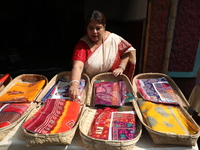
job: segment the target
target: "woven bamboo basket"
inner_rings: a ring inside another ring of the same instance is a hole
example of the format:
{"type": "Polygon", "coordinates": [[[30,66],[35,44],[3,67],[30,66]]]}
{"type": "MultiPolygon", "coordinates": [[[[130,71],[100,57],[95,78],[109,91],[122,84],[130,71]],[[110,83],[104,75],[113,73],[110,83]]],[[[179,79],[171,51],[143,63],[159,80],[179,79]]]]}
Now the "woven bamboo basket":
{"type": "MultiPolygon", "coordinates": [[[[27,132],[27,131],[23,129],[26,141],[27,148],[28,147],[43,145],[67,145],[71,144],[73,138],[75,134],[77,128],[80,121],[80,119],[83,113],[84,107],[85,109],[85,104],[84,104],[87,98],[87,93],[90,80],[88,76],[86,74],[82,74],[81,78],[86,80],[86,86],[84,91],[81,97],[82,102],[81,103],[81,110],[78,121],[77,120],[76,124],[71,130],[64,132],[56,134],[39,134],[27,132]]],[[[70,81],[70,76],[71,72],[69,71],[64,71],[55,75],[49,82],[45,88],[39,96],[37,100],[39,104],[39,106],[31,111],[30,115],[28,116],[26,120],[27,120],[31,117],[40,109],[43,102],[41,102],[42,99],[51,88],[57,81],[61,79],[66,81],[70,81]]]]}
{"type": "MultiPolygon", "coordinates": [[[[41,80],[45,80],[46,82],[45,81],[45,86],[43,88],[45,87],[48,82],[48,80],[45,76],[36,74],[22,74],[24,75],[20,75],[15,78],[11,81],[9,83],[1,92],[0,95],[1,96],[5,93],[13,86],[18,82],[28,82],[33,83],[41,80]]],[[[0,128],[0,141],[3,140],[4,137],[19,123],[28,116],[32,109],[33,110],[37,105],[37,104],[33,102],[31,105],[23,114],[19,119],[10,125],[6,126],[7,127],[0,128]]],[[[39,94],[38,92],[38,95],[40,94],[43,89],[42,88],[39,94]]],[[[36,100],[38,96],[37,96],[36,96],[34,101],[36,100]]]]}
{"type": "MultiPolygon", "coordinates": [[[[0,86],[0,92],[12,81],[12,77],[10,75],[5,82],[0,86]]],[[[0,74],[0,78],[4,76],[4,74],[0,74]]]]}
{"type": "MultiPolygon", "coordinates": [[[[136,133],[136,137],[132,140],[119,141],[107,140],[96,139],[88,136],[88,133],[95,115],[97,109],[94,108],[92,102],[86,102],[92,107],[86,107],[84,113],[82,117],[79,125],[79,129],[81,137],[86,149],[89,150],[103,150],[101,149],[108,150],[128,150],[133,149],[133,148],[138,140],[140,139],[142,132],[142,125],[138,118],[137,119],[136,133]]],[[[94,96],[93,85],[95,81],[102,81],[100,82],[106,81],[113,82],[121,80],[123,80],[126,84],[129,90],[129,91],[133,92],[132,86],[129,79],[125,75],[121,75],[117,77],[114,77],[112,73],[111,73],[105,72],[107,73],[101,73],[95,76],[91,79],[91,83],[90,88],[88,91],[88,100],[92,101],[94,96]]]]}
{"type": "MultiPolygon", "coordinates": [[[[145,121],[136,100],[136,101],[133,101],[134,105],[137,109],[136,108],[136,112],[141,122],[147,130],[150,135],[152,139],[155,144],[171,144],[178,145],[195,146],[195,145],[200,134],[200,129],[197,130],[199,131],[195,134],[191,135],[184,135],[168,134],[160,132],[154,130],[148,126],[146,121],[145,121]]],[[[199,128],[198,124],[197,124],[188,112],[186,108],[190,107],[186,99],[179,88],[178,87],[172,79],[166,75],[161,73],[143,73],[135,76],[133,80],[133,89],[137,94],[136,99],[141,98],[143,97],[139,94],[136,84],[136,79],[145,79],[165,77],[176,94],[179,99],[181,103],[180,108],[179,108],[183,115],[193,124],[198,128],[199,128]]]]}

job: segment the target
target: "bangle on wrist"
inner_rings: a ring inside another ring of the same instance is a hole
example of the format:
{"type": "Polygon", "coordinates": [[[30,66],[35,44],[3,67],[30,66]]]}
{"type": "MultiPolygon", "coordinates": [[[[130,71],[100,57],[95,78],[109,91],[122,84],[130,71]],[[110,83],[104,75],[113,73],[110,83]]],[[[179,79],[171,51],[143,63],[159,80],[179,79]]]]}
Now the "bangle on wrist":
{"type": "Polygon", "coordinates": [[[77,80],[73,80],[71,81],[70,82],[70,86],[71,84],[71,83],[76,82],[79,84],[79,81],[77,80]]]}
{"type": "Polygon", "coordinates": [[[121,69],[125,70],[125,66],[120,64],[118,67],[123,68],[121,69]]]}

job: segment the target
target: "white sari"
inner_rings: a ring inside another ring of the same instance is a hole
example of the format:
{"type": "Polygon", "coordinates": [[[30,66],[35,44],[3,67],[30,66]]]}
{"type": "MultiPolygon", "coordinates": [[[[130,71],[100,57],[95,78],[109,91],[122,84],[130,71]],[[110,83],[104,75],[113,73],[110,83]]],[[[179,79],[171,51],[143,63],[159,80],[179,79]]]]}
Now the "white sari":
{"type": "MultiPolygon", "coordinates": [[[[130,58],[129,63],[133,65],[132,67],[133,67],[131,74],[133,75],[134,73],[136,60],[135,53],[136,50],[125,40],[121,37],[113,33],[111,33],[108,37],[108,38],[104,40],[104,41],[100,46],[96,48],[87,60],[84,65],[85,72],[90,76],[90,77],[102,72],[106,72],[111,70],[110,69],[114,66],[118,67],[119,64],[116,64],[116,63],[117,58],[119,63],[120,61],[120,57],[118,56],[126,53],[131,52],[132,56],[130,58]]],[[[81,40],[87,43],[89,47],[89,43],[88,38],[84,37],[81,40]]]]}

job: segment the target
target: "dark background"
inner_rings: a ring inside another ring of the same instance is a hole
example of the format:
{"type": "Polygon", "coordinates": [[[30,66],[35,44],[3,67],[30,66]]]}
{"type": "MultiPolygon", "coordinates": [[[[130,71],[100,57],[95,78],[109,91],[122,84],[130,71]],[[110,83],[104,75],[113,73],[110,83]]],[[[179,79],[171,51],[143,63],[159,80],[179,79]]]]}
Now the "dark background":
{"type": "MultiPolygon", "coordinates": [[[[16,1],[12,0],[8,0],[0,3],[0,20],[1,24],[0,33],[0,73],[10,73],[13,78],[21,74],[35,73],[44,75],[50,79],[56,74],[62,71],[71,70],[71,58],[74,47],[76,43],[84,34],[84,21],[85,11],[83,6],[85,1],[83,1],[70,2],[70,7],[65,1],[54,1],[32,0],[27,1],[23,0],[16,1]]],[[[123,22],[119,20],[107,20],[107,30],[119,34],[132,44],[137,50],[138,59],[139,57],[141,47],[143,27],[144,20],[123,22]]]]}

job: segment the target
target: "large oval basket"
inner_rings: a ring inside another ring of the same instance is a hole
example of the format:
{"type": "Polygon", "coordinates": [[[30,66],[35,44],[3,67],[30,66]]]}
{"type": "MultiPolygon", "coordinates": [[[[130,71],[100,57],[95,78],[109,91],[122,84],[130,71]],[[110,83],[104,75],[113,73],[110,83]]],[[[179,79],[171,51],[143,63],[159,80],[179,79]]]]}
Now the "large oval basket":
{"type": "Polygon", "coordinates": [[[193,119],[185,108],[185,107],[188,108],[189,106],[189,105],[182,92],[181,91],[172,79],[166,75],[161,73],[143,73],[135,76],[133,80],[133,88],[138,98],[142,98],[138,91],[136,84],[136,79],[145,79],[156,78],[165,77],[170,84],[174,92],[175,92],[181,103],[180,110],[185,117],[194,125],[198,128],[198,132],[196,134],[190,135],[184,135],[168,134],[156,131],[149,127],[144,119],[142,114],[136,101],[133,102],[135,107],[137,108],[136,111],[137,114],[140,120],[144,126],[146,128],[152,139],[155,144],[169,144],[180,145],[195,146],[195,145],[200,134],[200,130],[198,125],[197,124],[193,119]]]}
{"type": "MultiPolygon", "coordinates": [[[[83,112],[85,105],[82,105],[81,107],[81,111],[79,115],[79,118],[75,125],[71,130],[64,132],[56,134],[39,134],[27,132],[27,131],[23,129],[26,140],[26,143],[28,147],[32,146],[47,145],[66,145],[71,144],[71,142],[74,136],[79,123],[79,121],[83,113],[83,112]]],[[[70,81],[70,76],[71,72],[67,71],[65,71],[57,74],[51,79],[41,94],[38,98],[37,101],[42,103],[41,100],[56,82],[61,79],[66,81],[70,81]]],[[[81,98],[82,102],[82,104],[84,104],[86,99],[87,99],[87,93],[89,82],[89,78],[86,74],[82,74],[82,76],[81,78],[86,80],[86,86],[81,98]]],[[[31,113],[27,119],[28,119],[34,115],[40,108],[40,106],[37,108],[33,109],[31,113]]]]}
{"type": "MultiPolygon", "coordinates": [[[[88,133],[95,115],[97,109],[90,107],[86,107],[83,115],[80,122],[79,127],[80,134],[83,142],[87,150],[132,150],[138,140],[140,139],[142,132],[142,125],[138,118],[137,117],[136,136],[133,140],[116,141],[110,140],[106,140],[96,139],[88,136],[88,133]]],[[[117,77],[114,77],[112,73],[102,73],[95,76],[91,79],[91,84],[90,88],[88,92],[88,100],[92,101],[93,99],[94,93],[92,88],[95,81],[107,81],[112,82],[122,80],[125,82],[129,90],[129,91],[133,92],[133,90],[131,84],[129,80],[125,75],[121,75],[117,77]]],[[[92,103],[92,102],[86,104],[94,105],[92,103]]]]}
{"type": "MultiPolygon", "coordinates": [[[[13,86],[18,82],[20,82],[33,83],[41,80],[45,80],[45,84],[41,90],[40,92],[41,92],[48,82],[48,80],[45,76],[36,74],[23,74],[21,75],[20,75],[15,78],[11,81],[9,83],[1,92],[0,95],[1,96],[5,93],[13,86]]],[[[36,107],[36,104],[33,102],[30,106],[23,114],[18,120],[7,126],[2,128],[0,128],[0,140],[2,140],[8,133],[9,132],[19,123],[26,117],[28,116],[32,109],[36,107]]],[[[38,97],[39,96],[35,97],[34,102],[38,98],[38,97]]],[[[38,95],[40,94],[39,92],[38,95]]]]}

